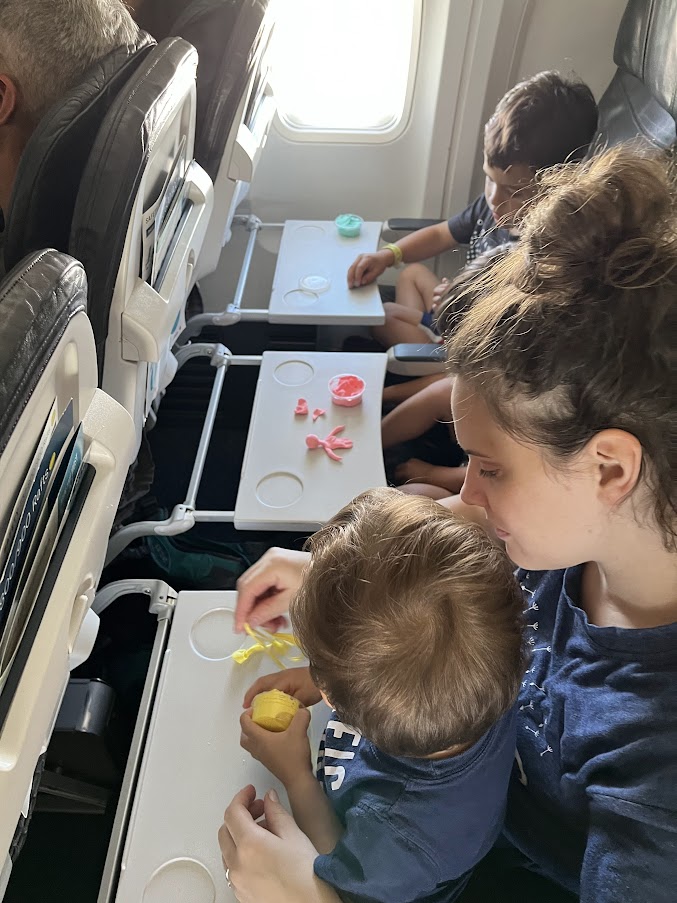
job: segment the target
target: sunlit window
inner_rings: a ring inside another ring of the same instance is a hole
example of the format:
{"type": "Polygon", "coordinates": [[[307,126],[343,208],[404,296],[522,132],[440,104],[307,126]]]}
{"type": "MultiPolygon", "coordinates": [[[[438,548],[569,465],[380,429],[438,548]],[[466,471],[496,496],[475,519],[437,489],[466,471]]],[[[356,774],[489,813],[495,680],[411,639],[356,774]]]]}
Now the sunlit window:
{"type": "Polygon", "coordinates": [[[420,0],[283,0],[277,4],[277,21],[272,52],[273,85],[281,118],[286,125],[295,129],[338,132],[387,131],[396,127],[404,115],[409,85],[415,74],[420,18],[420,0]]]}

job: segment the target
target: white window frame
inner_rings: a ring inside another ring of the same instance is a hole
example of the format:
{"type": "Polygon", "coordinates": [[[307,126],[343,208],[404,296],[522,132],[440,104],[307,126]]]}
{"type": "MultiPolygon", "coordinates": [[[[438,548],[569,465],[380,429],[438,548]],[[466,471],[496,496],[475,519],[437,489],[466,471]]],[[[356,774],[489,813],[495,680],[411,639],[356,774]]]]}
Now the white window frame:
{"type": "Polygon", "coordinates": [[[386,143],[396,140],[406,130],[410,119],[420,51],[424,0],[414,0],[413,13],[412,34],[409,59],[409,69],[402,112],[397,120],[384,126],[365,129],[344,129],[318,128],[298,126],[288,121],[278,108],[275,117],[275,129],[287,140],[298,143],[339,143],[343,144],[386,143]]]}

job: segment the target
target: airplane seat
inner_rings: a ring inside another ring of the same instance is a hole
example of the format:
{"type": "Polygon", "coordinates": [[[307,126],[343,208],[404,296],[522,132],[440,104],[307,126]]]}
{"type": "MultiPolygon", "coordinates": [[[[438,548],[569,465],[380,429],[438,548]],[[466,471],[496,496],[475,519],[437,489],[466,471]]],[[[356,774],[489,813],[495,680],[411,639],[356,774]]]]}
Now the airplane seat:
{"type": "Polygon", "coordinates": [[[230,240],[236,207],[244,198],[251,182],[275,112],[275,105],[268,82],[269,68],[267,53],[273,27],[273,17],[269,0],[195,0],[186,7],[171,28],[170,33],[184,38],[197,48],[199,56],[197,80],[197,116],[195,157],[214,182],[214,209],[195,275],[196,280],[215,272],[222,248],[230,240]]]}
{"type": "Polygon", "coordinates": [[[112,103],[96,139],[81,182],[74,212],[69,251],[85,265],[90,289],[89,314],[95,336],[102,387],[131,413],[136,427],[137,449],[151,405],[172,379],[177,367],[171,348],[185,324],[185,306],[212,208],[213,192],[211,180],[194,159],[197,52],[181,38],[170,38],[153,48],[121,94],[112,103]]]}
{"type": "Polygon", "coordinates": [[[63,99],[46,113],[28,142],[19,164],[5,229],[4,259],[7,271],[16,266],[28,253],[47,247],[68,252],[73,212],[82,174],[99,128],[113,100],[146,57],[155,41],[148,35],[142,34],[136,45],[117,48],[91,67],[81,82],[70,90],[63,99]]]}
{"type": "Polygon", "coordinates": [[[629,0],[619,26],[614,49],[614,60],[618,69],[599,103],[599,122],[597,135],[592,145],[593,151],[628,140],[635,140],[646,146],[665,150],[672,147],[677,139],[675,120],[677,116],[677,59],[675,52],[674,36],[677,30],[677,0],[664,0],[660,3],[647,3],[642,0],[629,0]]]}
{"type": "Polygon", "coordinates": [[[138,6],[136,17],[139,24],[159,40],[171,36],[181,36],[198,49],[196,159],[211,177],[215,187],[215,201],[213,215],[195,276],[196,280],[216,270],[222,247],[230,240],[232,222],[236,207],[245,196],[253,175],[275,111],[275,105],[268,83],[267,51],[273,26],[273,15],[269,0],[162,0],[144,0],[138,6]]]}
{"type": "MultiPolygon", "coordinates": [[[[269,9],[269,0],[247,0],[241,3],[234,0],[193,0],[174,24],[172,32],[193,44],[198,51],[196,158],[215,183],[222,163],[233,124],[237,127],[244,117],[235,115],[252,99],[249,93],[268,46],[273,24],[269,9]]],[[[266,86],[258,84],[261,90],[266,86]]]]}
{"type": "Polygon", "coordinates": [[[97,632],[98,618],[90,609],[100,576],[113,517],[133,452],[133,425],[128,412],[97,388],[97,364],[92,330],[86,314],[87,284],[82,264],[52,249],[30,254],[0,282],[0,640],[0,852],[0,899],[24,837],[31,806],[34,772],[45,751],[71,670],[88,658],[97,632]]]}

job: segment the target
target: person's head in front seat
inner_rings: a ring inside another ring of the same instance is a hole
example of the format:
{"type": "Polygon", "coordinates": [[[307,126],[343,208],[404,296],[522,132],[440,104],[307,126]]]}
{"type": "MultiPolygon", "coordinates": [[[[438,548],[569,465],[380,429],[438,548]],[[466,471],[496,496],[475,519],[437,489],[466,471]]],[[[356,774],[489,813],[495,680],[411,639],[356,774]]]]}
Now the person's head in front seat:
{"type": "Polygon", "coordinates": [[[118,46],[136,43],[139,31],[122,0],[0,0],[0,208],[7,213],[16,173],[23,151],[32,133],[45,112],[79,81],[90,66],[118,46]]]}

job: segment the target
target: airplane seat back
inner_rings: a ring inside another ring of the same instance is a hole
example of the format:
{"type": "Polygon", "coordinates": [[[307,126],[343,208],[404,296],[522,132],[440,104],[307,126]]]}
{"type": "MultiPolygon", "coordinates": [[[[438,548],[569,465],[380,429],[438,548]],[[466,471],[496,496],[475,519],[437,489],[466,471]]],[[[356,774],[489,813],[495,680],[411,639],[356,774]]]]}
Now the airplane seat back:
{"type": "Polygon", "coordinates": [[[195,46],[199,56],[197,83],[197,117],[195,158],[215,182],[219,172],[230,133],[239,126],[236,114],[249,90],[267,45],[271,24],[267,18],[268,0],[195,0],[175,22],[172,31],[195,46]]]}
{"type": "Polygon", "coordinates": [[[210,178],[194,160],[197,52],[181,38],[170,38],[153,48],[121,94],[113,102],[99,132],[83,175],[73,218],[69,252],[85,265],[90,289],[89,315],[95,336],[102,388],[123,405],[135,420],[138,448],[143,424],[153,401],[172,379],[177,366],[170,349],[185,324],[185,305],[212,208],[213,190],[210,178]]]}
{"type": "Polygon", "coordinates": [[[127,412],[97,388],[96,356],[92,330],[86,314],[87,284],[82,264],[65,255],[48,249],[28,256],[0,284],[0,567],[0,761],[0,897],[26,827],[34,771],[47,745],[71,669],[87,659],[96,636],[98,619],[90,609],[103,564],[113,518],[133,452],[133,424],[127,412]]]}
{"type": "Polygon", "coordinates": [[[648,3],[644,0],[629,0],[620,24],[614,49],[614,61],[619,68],[600,101],[598,132],[591,146],[592,152],[629,140],[637,140],[641,145],[663,149],[671,148],[677,140],[676,126],[677,110],[677,47],[674,39],[677,34],[677,0],[663,0],[659,3],[648,3]]]}
{"type": "Polygon", "coordinates": [[[198,49],[196,159],[210,176],[214,184],[215,200],[213,213],[196,273],[196,279],[215,271],[224,244],[230,239],[232,222],[236,206],[243,198],[252,179],[275,112],[275,106],[268,83],[269,70],[268,49],[273,27],[273,15],[269,0],[195,0],[188,4],[171,28],[171,32],[189,41],[198,49]]]}
{"type": "Polygon", "coordinates": [[[6,225],[4,253],[6,271],[12,269],[29,253],[49,246],[67,253],[74,207],[84,168],[98,131],[111,103],[142,62],[154,43],[150,36],[142,33],[136,45],[119,47],[97,62],[87,73],[80,83],[70,90],[63,99],[45,114],[27,144],[18,169],[6,225]]]}

